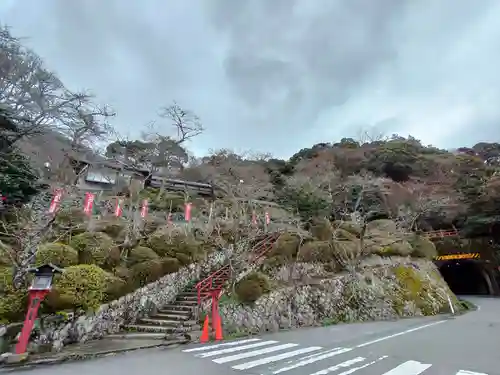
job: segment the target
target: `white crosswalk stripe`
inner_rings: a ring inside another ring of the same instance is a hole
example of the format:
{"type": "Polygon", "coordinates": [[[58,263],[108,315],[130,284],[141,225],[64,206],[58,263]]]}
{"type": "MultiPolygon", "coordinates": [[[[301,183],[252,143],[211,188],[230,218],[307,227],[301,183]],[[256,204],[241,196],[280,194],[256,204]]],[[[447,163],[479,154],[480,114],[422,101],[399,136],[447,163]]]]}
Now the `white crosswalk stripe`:
{"type": "MultiPolygon", "coordinates": [[[[345,348],[341,347],[333,348],[325,348],[318,346],[302,346],[296,343],[283,343],[273,340],[263,340],[255,338],[208,345],[203,345],[183,350],[182,353],[191,354],[198,358],[205,359],[217,364],[225,364],[234,370],[244,371],[249,369],[258,368],[251,373],[259,373],[263,375],[276,375],[280,374],[289,375],[391,375],[432,375],[433,364],[420,362],[415,360],[400,361],[387,355],[380,356],[376,358],[369,358],[353,355],[357,348],[345,348]]],[[[450,372],[450,375],[487,375],[489,374],[457,369],[450,372]]],[[[439,374],[446,373],[439,370],[439,374]]]]}

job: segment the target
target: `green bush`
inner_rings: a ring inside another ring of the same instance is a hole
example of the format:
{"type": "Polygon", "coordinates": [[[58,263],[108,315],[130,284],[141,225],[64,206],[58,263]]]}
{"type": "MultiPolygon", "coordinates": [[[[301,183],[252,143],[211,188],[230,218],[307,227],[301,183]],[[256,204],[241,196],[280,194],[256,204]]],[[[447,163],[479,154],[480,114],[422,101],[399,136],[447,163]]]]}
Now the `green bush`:
{"type": "Polygon", "coordinates": [[[120,251],[115,245],[111,237],[104,233],[100,232],[87,232],[74,236],[71,240],[69,245],[78,251],[79,264],[95,264],[106,269],[112,269],[120,262],[120,251]]]}
{"type": "Polygon", "coordinates": [[[0,243],[0,266],[12,266],[12,261],[15,257],[15,253],[14,249],[6,244],[4,244],[0,243]]]}
{"type": "Polygon", "coordinates": [[[131,249],[128,260],[130,266],[131,265],[132,265],[146,261],[151,260],[159,259],[160,257],[150,248],[142,246],[139,246],[132,249],[131,249]]]}
{"type": "Polygon", "coordinates": [[[66,268],[64,273],[55,278],[53,289],[47,297],[47,304],[55,309],[62,310],[72,308],[87,311],[91,311],[95,310],[106,300],[108,287],[111,279],[110,274],[105,271],[96,265],[84,264],[72,266],[66,268]]]}
{"type": "Polygon", "coordinates": [[[237,296],[240,302],[245,303],[253,303],[264,294],[270,292],[270,287],[268,278],[263,274],[259,272],[252,272],[245,277],[237,283],[235,290],[237,296]]]}
{"type": "Polygon", "coordinates": [[[182,265],[186,265],[204,258],[206,248],[203,246],[202,242],[197,241],[190,235],[186,234],[183,230],[173,229],[166,229],[164,228],[157,231],[148,239],[148,246],[156,252],[161,257],[168,257],[177,258],[182,265]]]}
{"type": "Polygon", "coordinates": [[[128,279],[129,284],[135,288],[139,288],[157,280],[164,275],[163,266],[161,259],[157,259],[155,260],[151,260],[136,264],[130,268],[131,274],[129,280],[128,279]]]}
{"type": "Polygon", "coordinates": [[[36,254],[36,261],[38,265],[49,263],[62,267],[66,267],[78,264],[78,252],[70,246],[60,243],[47,243],[40,246],[36,254]]]}
{"type": "Polygon", "coordinates": [[[124,237],[125,228],[127,223],[122,219],[115,218],[111,220],[99,220],[95,222],[95,231],[104,233],[108,235],[113,239],[117,239],[123,237],[124,237]]]}
{"type": "Polygon", "coordinates": [[[177,272],[180,268],[181,265],[178,259],[169,257],[165,257],[161,259],[163,271],[164,275],[177,272]]]}
{"type": "Polygon", "coordinates": [[[119,298],[129,292],[126,281],[121,278],[111,274],[108,274],[107,285],[105,293],[105,301],[111,301],[119,298]]]}
{"type": "Polygon", "coordinates": [[[12,322],[21,321],[23,318],[27,308],[27,297],[28,295],[25,289],[21,289],[17,290],[13,288],[12,281],[12,267],[0,267],[0,324],[6,324],[12,322]]]}

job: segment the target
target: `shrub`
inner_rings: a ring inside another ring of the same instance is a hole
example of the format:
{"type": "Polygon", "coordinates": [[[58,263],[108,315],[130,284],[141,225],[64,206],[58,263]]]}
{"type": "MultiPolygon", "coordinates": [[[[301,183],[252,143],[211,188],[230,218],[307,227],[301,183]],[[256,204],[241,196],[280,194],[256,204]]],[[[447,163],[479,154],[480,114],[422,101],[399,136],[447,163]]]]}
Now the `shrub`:
{"type": "Polygon", "coordinates": [[[204,253],[204,248],[201,242],[197,241],[191,236],[185,233],[184,230],[176,228],[164,228],[157,231],[148,239],[148,246],[152,249],[161,257],[167,256],[179,259],[181,264],[186,265],[198,260],[203,259],[204,253]]]}
{"type": "Polygon", "coordinates": [[[331,246],[329,241],[311,241],[306,243],[301,247],[299,252],[300,256],[300,260],[306,262],[314,262],[327,263],[333,260],[331,246]]]}
{"type": "Polygon", "coordinates": [[[237,296],[240,302],[245,303],[253,303],[264,294],[270,292],[270,287],[268,278],[264,274],[257,272],[252,272],[245,277],[237,283],[235,290],[237,296]]]}
{"type": "Polygon", "coordinates": [[[15,253],[14,249],[6,244],[0,243],[0,266],[12,266],[12,260],[15,259],[15,253]]]}
{"type": "Polygon", "coordinates": [[[123,219],[116,219],[118,218],[110,220],[100,220],[95,222],[95,231],[104,233],[108,235],[113,239],[117,239],[124,236],[125,226],[126,228],[126,223],[123,219]]]}
{"type": "Polygon", "coordinates": [[[120,257],[120,251],[115,245],[112,239],[107,234],[100,232],[86,232],[75,236],[71,239],[70,244],[74,249],[78,251],[78,255],[79,263],[84,264],[95,264],[106,269],[111,269],[118,264],[120,257]]]}
{"type": "Polygon", "coordinates": [[[155,260],[151,260],[136,264],[130,268],[131,273],[130,277],[128,281],[130,285],[136,288],[139,288],[157,280],[164,275],[162,262],[159,258],[155,260]]]}
{"type": "Polygon", "coordinates": [[[60,310],[69,308],[80,309],[86,311],[96,310],[105,300],[107,295],[106,291],[109,285],[110,275],[105,271],[96,265],[80,264],[81,265],[71,266],[66,268],[64,273],[56,277],[53,289],[49,294],[47,298],[47,304],[56,309],[60,310]]]}
{"type": "Polygon", "coordinates": [[[150,248],[142,246],[139,246],[132,249],[131,249],[128,260],[130,266],[131,265],[132,265],[146,261],[151,260],[159,259],[159,256],[150,248]]]}
{"type": "Polygon", "coordinates": [[[4,324],[22,320],[26,311],[27,301],[27,295],[26,290],[22,289],[18,290],[14,289],[12,283],[12,267],[0,267],[0,323],[4,324]]]}
{"type": "Polygon", "coordinates": [[[161,259],[163,271],[163,274],[168,274],[177,272],[180,268],[180,263],[178,259],[169,257],[165,257],[161,259]]]}
{"type": "Polygon", "coordinates": [[[108,274],[105,300],[110,301],[117,299],[124,295],[128,293],[127,285],[126,281],[121,278],[111,274],[108,274]]]}
{"type": "Polygon", "coordinates": [[[36,254],[36,260],[39,265],[47,263],[51,263],[58,266],[62,267],[66,267],[78,264],[78,252],[70,246],[60,243],[47,243],[40,246],[36,254]]]}
{"type": "Polygon", "coordinates": [[[310,230],[313,236],[317,239],[321,241],[327,241],[331,239],[333,234],[333,230],[332,226],[329,221],[325,219],[326,220],[319,221],[312,224],[310,230]]]}

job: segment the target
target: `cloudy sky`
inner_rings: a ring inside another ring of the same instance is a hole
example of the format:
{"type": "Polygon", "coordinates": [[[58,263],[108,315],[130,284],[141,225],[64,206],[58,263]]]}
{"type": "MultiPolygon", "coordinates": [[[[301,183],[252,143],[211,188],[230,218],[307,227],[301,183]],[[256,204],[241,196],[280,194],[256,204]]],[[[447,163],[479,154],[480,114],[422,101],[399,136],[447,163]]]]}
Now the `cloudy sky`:
{"type": "Polygon", "coordinates": [[[0,0],[0,22],[11,26],[14,35],[28,37],[27,44],[43,57],[70,88],[90,88],[101,101],[112,105],[118,113],[115,123],[123,133],[134,135],[141,126],[154,118],[158,108],[174,99],[200,116],[208,131],[192,143],[191,147],[198,155],[211,148],[264,151],[283,157],[319,142],[333,142],[345,136],[356,136],[361,129],[387,133],[411,134],[427,143],[446,148],[483,141],[500,141],[500,2],[495,0],[196,0],[0,0]]]}

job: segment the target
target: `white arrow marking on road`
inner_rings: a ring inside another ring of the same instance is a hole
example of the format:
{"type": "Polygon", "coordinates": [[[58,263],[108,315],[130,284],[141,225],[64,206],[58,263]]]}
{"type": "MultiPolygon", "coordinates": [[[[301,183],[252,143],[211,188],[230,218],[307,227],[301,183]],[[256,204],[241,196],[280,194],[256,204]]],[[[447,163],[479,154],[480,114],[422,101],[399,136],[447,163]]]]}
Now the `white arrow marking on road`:
{"type": "MultiPolygon", "coordinates": [[[[348,375],[353,373],[361,369],[365,368],[374,364],[388,357],[389,356],[383,356],[373,361],[361,366],[350,369],[339,374],[337,375],[348,375]]],[[[410,375],[409,373],[408,375],[410,375]]]]}
{"type": "Polygon", "coordinates": [[[221,347],[232,346],[238,345],[240,344],[261,341],[260,339],[254,338],[255,339],[250,339],[234,341],[218,344],[206,346],[202,346],[194,348],[183,350],[181,351],[187,353],[189,352],[204,351],[213,349],[221,347]]]}
{"type": "Polygon", "coordinates": [[[475,372],[463,370],[461,370],[457,372],[456,375],[487,375],[489,374],[483,373],[475,372]]]}
{"type": "Polygon", "coordinates": [[[331,352],[316,356],[313,357],[302,361],[300,361],[292,365],[284,367],[275,371],[272,373],[273,375],[288,371],[297,368],[325,359],[344,353],[348,352],[352,350],[352,348],[341,348],[339,349],[331,352]]]}
{"type": "Polygon", "coordinates": [[[365,360],[365,358],[361,357],[357,357],[341,363],[334,366],[329,367],[323,370],[318,371],[309,375],[326,375],[331,372],[336,371],[340,369],[345,367],[349,367],[354,364],[365,360]]]}
{"type": "MultiPolygon", "coordinates": [[[[421,363],[417,361],[410,360],[410,361],[405,362],[395,368],[383,374],[384,375],[418,375],[426,370],[433,365],[421,363]]],[[[338,374],[341,375],[343,374],[338,374]]]]}
{"type": "Polygon", "coordinates": [[[234,352],[264,346],[272,344],[278,343],[278,341],[261,341],[263,342],[259,342],[252,344],[240,346],[232,347],[225,349],[217,350],[205,353],[198,354],[197,356],[203,358],[234,352]]]}

